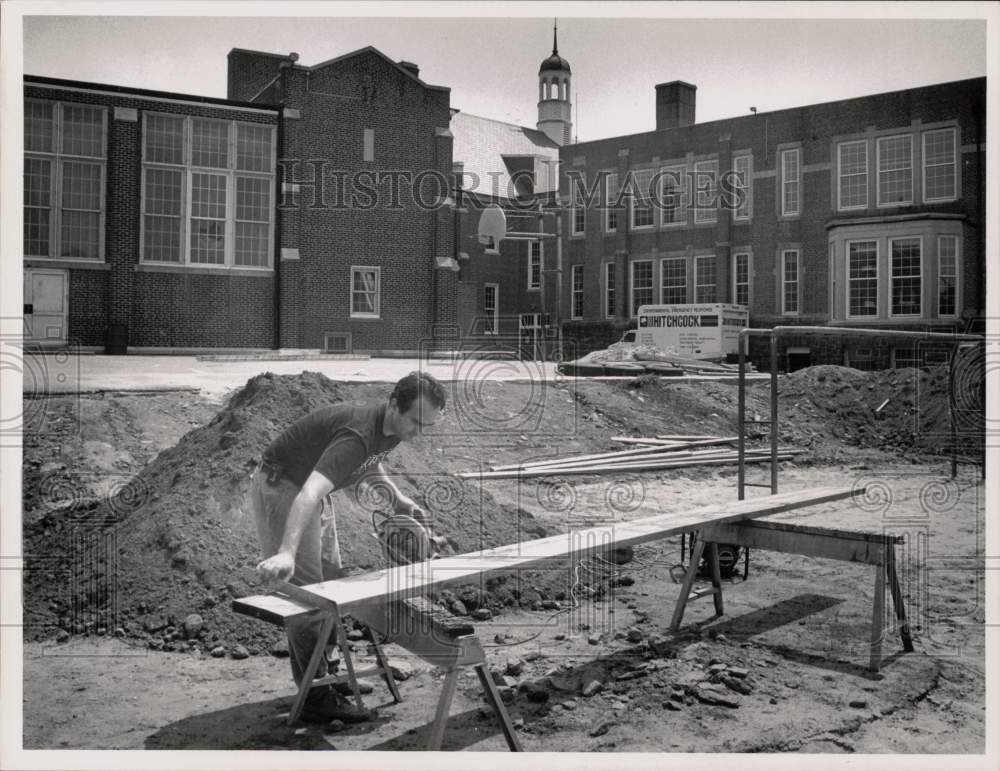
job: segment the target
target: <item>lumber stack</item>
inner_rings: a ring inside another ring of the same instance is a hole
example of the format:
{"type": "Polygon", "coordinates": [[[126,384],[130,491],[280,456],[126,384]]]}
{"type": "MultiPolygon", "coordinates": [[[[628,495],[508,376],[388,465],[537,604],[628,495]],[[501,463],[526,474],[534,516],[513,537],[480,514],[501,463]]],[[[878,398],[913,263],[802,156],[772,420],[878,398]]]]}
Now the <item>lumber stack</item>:
{"type": "MultiPolygon", "coordinates": [[[[612,437],[612,441],[637,446],[629,449],[590,454],[561,457],[508,465],[495,465],[488,471],[458,473],[459,478],[500,479],[521,479],[555,475],[601,474],[646,471],[708,465],[724,465],[738,462],[738,452],[731,447],[737,442],[737,437],[660,435],[650,438],[612,437]]],[[[761,462],[771,460],[770,448],[745,450],[745,462],[761,462]]],[[[800,452],[795,448],[778,447],[778,460],[789,460],[800,452]]]]}

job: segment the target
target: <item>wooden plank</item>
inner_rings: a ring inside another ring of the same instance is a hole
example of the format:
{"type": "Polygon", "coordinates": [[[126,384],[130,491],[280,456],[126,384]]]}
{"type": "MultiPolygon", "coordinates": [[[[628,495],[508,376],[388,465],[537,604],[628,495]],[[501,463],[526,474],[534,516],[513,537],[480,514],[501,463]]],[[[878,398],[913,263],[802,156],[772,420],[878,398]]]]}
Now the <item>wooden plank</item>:
{"type": "Polygon", "coordinates": [[[296,617],[319,613],[318,609],[314,606],[305,605],[288,598],[272,594],[268,595],[256,595],[233,600],[231,606],[235,612],[282,626],[286,621],[296,617]]]}
{"type": "MultiPolygon", "coordinates": [[[[492,467],[492,471],[538,470],[587,465],[606,465],[637,462],[646,460],[669,461],[701,458],[736,457],[737,451],[730,449],[717,449],[673,451],[668,448],[658,448],[654,447],[615,452],[596,454],[589,456],[575,456],[513,465],[492,467]]],[[[770,447],[745,451],[747,456],[770,453],[770,447]]],[[[779,452],[801,452],[793,448],[779,448],[779,452]]]]}
{"type": "Polygon", "coordinates": [[[738,437],[714,437],[700,440],[686,441],[678,443],[672,440],[664,440],[656,438],[639,438],[631,437],[617,436],[611,438],[613,441],[631,444],[646,444],[656,446],[672,447],[676,449],[683,449],[704,446],[711,446],[725,444],[733,444],[738,441],[738,437]]]}
{"type": "MultiPolygon", "coordinates": [[[[726,465],[738,462],[738,456],[733,452],[732,457],[718,458],[693,458],[681,460],[646,461],[640,463],[597,466],[565,467],[556,466],[535,470],[488,472],[469,472],[456,474],[457,477],[464,479],[527,479],[545,476],[564,475],[573,475],[641,471],[711,465],[726,465]]],[[[747,455],[744,459],[745,463],[752,463],[771,461],[768,455],[747,455]]],[[[779,454],[778,461],[791,459],[792,454],[779,454]]]]}
{"type": "Polygon", "coordinates": [[[701,532],[702,538],[715,543],[737,544],[742,546],[798,555],[875,565],[881,565],[885,560],[886,548],[892,548],[892,543],[878,536],[867,539],[845,537],[834,531],[827,533],[804,532],[755,526],[762,523],[710,525],[701,532]]]}
{"type": "Polygon", "coordinates": [[[608,546],[621,547],[657,540],[712,524],[743,520],[838,500],[864,494],[864,487],[849,488],[816,488],[804,491],[795,491],[734,502],[722,508],[707,507],[592,528],[460,555],[375,571],[311,585],[301,588],[323,599],[336,602],[341,612],[357,615],[353,609],[369,604],[374,600],[391,601],[425,593],[437,587],[478,579],[480,575],[529,568],[604,551],[608,546]]]}
{"type": "Polygon", "coordinates": [[[783,530],[801,533],[836,536],[840,538],[874,542],[888,541],[894,544],[900,544],[905,541],[905,537],[881,532],[852,530],[847,530],[822,526],[808,525],[797,522],[758,519],[743,523],[739,526],[756,529],[783,530]]]}

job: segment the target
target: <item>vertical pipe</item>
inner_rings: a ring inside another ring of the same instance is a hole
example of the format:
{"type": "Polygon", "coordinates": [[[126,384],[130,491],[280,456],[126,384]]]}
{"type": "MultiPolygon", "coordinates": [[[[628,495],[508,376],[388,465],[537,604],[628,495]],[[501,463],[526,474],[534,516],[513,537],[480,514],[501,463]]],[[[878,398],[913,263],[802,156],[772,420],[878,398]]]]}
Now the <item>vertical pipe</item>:
{"type": "Polygon", "coordinates": [[[778,490],[778,388],[778,340],[777,333],[772,330],[770,337],[770,366],[771,370],[770,391],[770,405],[771,409],[770,422],[771,454],[771,494],[777,494],[778,490]]]}
{"type": "Polygon", "coordinates": [[[749,335],[745,333],[745,330],[741,330],[738,336],[738,402],[737,409],[738,459],[738,500],[743,500],[745,496],[745,363],[746,355],[745,346],[749,335]]]}
{"type": "Polygon", "coordinates": [[[949,363],[949,378],[948,411],[950,436],[951,478],[954,479],[957,477],[957,468],[958,464],[957,457],[957,435],[955,419],[955,376],[956,360],[958,359],[960,348],[960,344],[956,343],[951,352],[949,363]]]}

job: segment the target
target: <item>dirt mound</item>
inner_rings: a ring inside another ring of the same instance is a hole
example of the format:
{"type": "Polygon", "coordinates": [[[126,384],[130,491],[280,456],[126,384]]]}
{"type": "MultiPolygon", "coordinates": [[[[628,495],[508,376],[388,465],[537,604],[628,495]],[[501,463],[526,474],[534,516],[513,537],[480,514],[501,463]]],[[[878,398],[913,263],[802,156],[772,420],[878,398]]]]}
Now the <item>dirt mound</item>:
{"type": "MultiPolygon", "coordinates": [[[[264,448],[283,428],[314,409],[338,401],[387,398],[391,384],[338,384],[315,372],[283,377],[267,373],[251,379],[208,424],[187,433],[175,446],[162,452],[137,476],[110,497],[81,500],[46,514],[25,527],[25,554],[45,556],[28,560],[25,575],[25,621],[27,637],[46,638],[60,629],[74,633],[122,628],[127,637],[142,638],[168,650],[185,644],[186,637],[199,638],[203,647],[241,643],[254,652],[265,650],[279,635],[276,629],[232,613],[230,599],[264,590],[254,568],[260,558],[254,521],[244,505],[251,471],[264,448]],[[194,612],[202,617],[201,631],[185,634],[182,621],[194,612]]],[[[545,535],[545,530],[526,512],[497,505],[485,492],[477,502],[482,513],[474,528],[463,527],[460,483],[447,474],[440,454],[404,443],[388,459],[387,468],[404,470],[408,484],[401,485],[432,513],[440,530],[452,536],[463,551],[514,542],[528,534],[545,535]]],[[[371,535],[370,512],[345,493],[338,493],[335,507],[344,561],[357,571],[382,567],[380,548],[371,535]]],[[[459,592],[470,611],[481,605],[514,601],[496,580],[484,588],[495,590],[489,597],[472,587],[459,592]]]]}

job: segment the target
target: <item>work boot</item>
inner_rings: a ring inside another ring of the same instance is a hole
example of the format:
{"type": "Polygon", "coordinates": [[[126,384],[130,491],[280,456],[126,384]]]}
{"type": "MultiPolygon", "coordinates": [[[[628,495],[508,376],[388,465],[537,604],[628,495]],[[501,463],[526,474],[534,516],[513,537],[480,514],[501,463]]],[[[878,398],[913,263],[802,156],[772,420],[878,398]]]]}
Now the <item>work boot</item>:
{"type": "Polygon", "coordinates": [[[312,723],[328,723],[334,720],[339,720],[345,723],[359,723],[368,721],[375,717],[375,711],[360,708],[349,702],[329,687],[313,688],[307,699],[300,716],[301,720],[312,723]]]}

